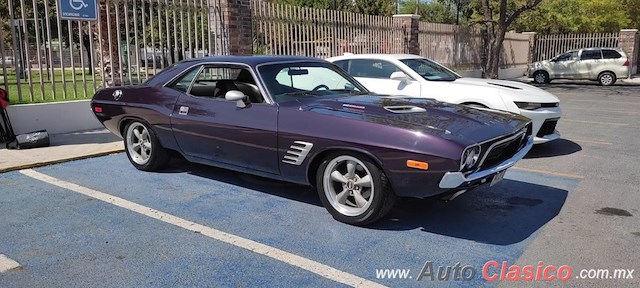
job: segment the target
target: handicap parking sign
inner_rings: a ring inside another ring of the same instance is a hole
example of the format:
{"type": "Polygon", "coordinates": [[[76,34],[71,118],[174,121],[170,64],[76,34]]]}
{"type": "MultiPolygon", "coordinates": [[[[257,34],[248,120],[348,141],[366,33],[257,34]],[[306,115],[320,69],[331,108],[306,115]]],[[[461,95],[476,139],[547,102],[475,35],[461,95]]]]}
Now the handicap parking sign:
{"type": "Polygon", "coordinates": [[[64,20],[78,20],[93,21],[97,20],[97,0],[58,0],[60,9],[60,18],[64,20]]]}

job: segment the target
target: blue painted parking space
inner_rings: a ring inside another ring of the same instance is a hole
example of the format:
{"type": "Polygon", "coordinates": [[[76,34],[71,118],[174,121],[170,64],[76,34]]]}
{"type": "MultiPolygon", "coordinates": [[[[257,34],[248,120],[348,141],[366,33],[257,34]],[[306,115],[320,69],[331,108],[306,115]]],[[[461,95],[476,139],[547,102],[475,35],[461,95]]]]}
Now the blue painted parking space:
{"type": "MultiPolygon", "coordinates": [[[[437,285],[491,286],[481,278],[481,266],[489,260],[514,262],[544,225],[559,213],[568,195],[580,180],[511,169],[502,182],[467,193],[452,201],[401,199],[389,216],[374,225],[365,228],[349,226],[333,220],[320,203],[315,191],[311,188],[210,167],[176,161],[169,169],[159,173],[140,172],[131,166],[123,153],[35,169],[41,173],[115,196],[210,227],[280,249],[387,286],[429,286],[428,278],[416,279],[427,260],[435,266],[470,265],[477,273],[471,281],[441,282],[437,285]],[[379,279],[376,269],[409,269],[410,279],[379,279]]],[[[111,280],[117,286],[195,285],[202,286],[296,286],[300,285],[335,286],[339,284],[323,277],[273,259],[187,231],[106,203],[13,172],[0,175],[2,210],[9,220],[0,222],[0,249],[24,265],[25,271],[12,272],[0,278],[0,285],[24,282],[28,274],[34,286],[44,283],[77,279],[78,283],[95,283],[98,287],[111,280]]]]}

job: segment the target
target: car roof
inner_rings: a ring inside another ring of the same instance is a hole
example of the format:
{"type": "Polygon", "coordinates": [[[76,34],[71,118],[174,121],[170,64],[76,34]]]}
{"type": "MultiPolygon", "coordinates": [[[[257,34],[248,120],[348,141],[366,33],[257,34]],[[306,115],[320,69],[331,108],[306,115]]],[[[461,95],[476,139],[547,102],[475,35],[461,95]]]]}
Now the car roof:
{"type": "Polygon", "coordinates": [[[348,59],[368,59],[373,58],[375,59],[392,60],[413,59],[418,58],[426,58],[418,55],[408,54],[357,54],[345,53],[344,55],[333,57],[325,59],[329,61],[334,61],[348,59]]]}
{"type": "Polygon", "coordinates": [[[182,61],[184,63],[189,63],[193,64],[209,62],[238,63],[243,63],[247,64],[251,66],[256,66],[265,63],[281,62],[292,61],[305,61],[320,62],[324,62],[324,60],[318,58],[299,56],[292,56],[270,55],[251,55],[247,56],[209,56],[190,59],[182,61]]]}

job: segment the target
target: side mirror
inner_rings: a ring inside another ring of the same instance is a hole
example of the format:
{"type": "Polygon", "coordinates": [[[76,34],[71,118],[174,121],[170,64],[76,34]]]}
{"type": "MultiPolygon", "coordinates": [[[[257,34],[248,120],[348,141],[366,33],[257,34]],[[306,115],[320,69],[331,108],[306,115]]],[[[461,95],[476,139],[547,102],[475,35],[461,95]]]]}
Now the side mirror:
{"type": "Polygon", "coordinates": [[[351,83],[346,83],[344,86],[345,90],[352,91],[355,89],[355,85],[354,85],[351,83]]]}
{"type": "Polygon", "coordinates": [[[399,71],[395,71],[397,72],[393,72],[390,76],[390,79],[400,81],[404,83],[409,83],[411,80],[411,78],[403,72],[399,71]]]}
{"type": "Polygon", "coordinates": [[[246,99],[246,95],[240,91],[236,90],[229,90],[225,95],[225,100],[230,101],[235,101],[238,108],[245,108],[246,104],[244,102],[245,97],[246,99]]]}

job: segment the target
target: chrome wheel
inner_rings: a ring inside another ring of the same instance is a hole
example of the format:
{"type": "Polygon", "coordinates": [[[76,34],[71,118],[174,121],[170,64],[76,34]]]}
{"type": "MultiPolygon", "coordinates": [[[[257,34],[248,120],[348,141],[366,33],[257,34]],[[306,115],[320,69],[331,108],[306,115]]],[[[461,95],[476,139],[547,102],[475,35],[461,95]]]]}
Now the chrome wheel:
{"type": "Polygon", "coordinates": [[[139,165],[144,165],[148,163],[152,153],[152,144],[150,135],[148,129],[142,123],[136,122],[129,125],[126,134],[126,147],[132,161],[139,165]]]}
{"type": "Polygon", "coordinates": [[[326,198],[330,204],[336,211],[345,216],[358,216],[366,212],[374,199],[375,193],[374,183],[369,170],[365,164],[355,157],[347,155],[343,155],[332,159],[327,165],[323,174],[323,186],[326,198]]]}
{"type": "Polygon", "coordinates": [[[604,86],[608,86],[612,85],[615,81],[613,74],[609,73],[604,73],[600,76],[599,80],[600,84],[604,86]]]}
{"type": "Polygon", "coordinates": [[[537,83],[542,84],[547,83],[548,79],[548,77],[546,73],[544,72],[536,72],[534,76],[534,81],[537,83]]]}

